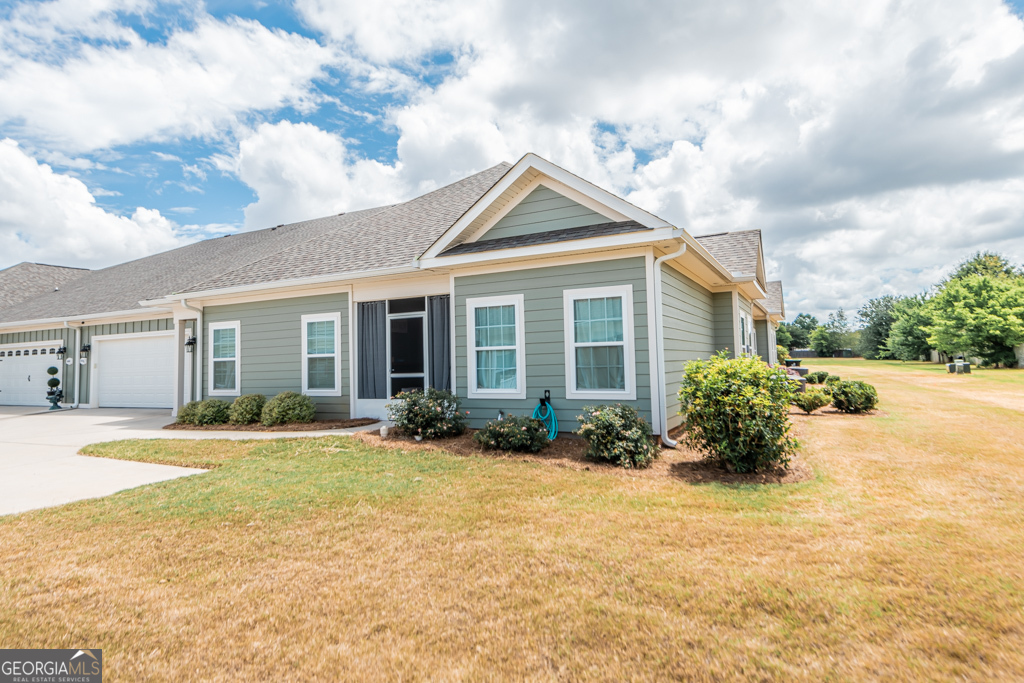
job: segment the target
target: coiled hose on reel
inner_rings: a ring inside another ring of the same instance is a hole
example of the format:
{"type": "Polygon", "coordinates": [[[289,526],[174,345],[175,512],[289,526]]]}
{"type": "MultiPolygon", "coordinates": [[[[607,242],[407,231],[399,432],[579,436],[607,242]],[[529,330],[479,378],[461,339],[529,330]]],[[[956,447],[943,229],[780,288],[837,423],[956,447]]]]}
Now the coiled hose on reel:
{"type": "Polygon", "coordinates": [[[550,392],[546,389],[544,397],[540,399],[540,403],[535,409],[532,417],[541,421],[548,427],[548,439],[553,441],[558,436],[558,422],[553,407],[550,403],[550,392]]]}

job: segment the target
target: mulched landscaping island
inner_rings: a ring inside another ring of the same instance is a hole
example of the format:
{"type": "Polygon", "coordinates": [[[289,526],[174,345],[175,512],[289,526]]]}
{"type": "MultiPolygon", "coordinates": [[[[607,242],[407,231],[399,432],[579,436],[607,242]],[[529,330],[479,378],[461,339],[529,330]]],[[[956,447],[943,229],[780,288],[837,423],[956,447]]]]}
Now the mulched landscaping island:
{"type": "Polygon", "coordinates": [[[589,459],[585,456],[586,442],[574,435],[561,435],[539,454],[533,454],[486,450],[472,439],[472,430],[459,437],[418,442],[411,438],[391,433],[387,439],[382,439],[376,431],[358,432],[352,436],[376,447],[409,450],[416,449],[445,451],[458,455],[508,458],[586,471],[598,471],[634,478],[667,478],[694,484],[718,483],[727,484],[791,484],[812,479],[814,475],[810,467],[797,457],[792,460],[788,468],[754,474],[730,473],[716,464],[702,459],[699,455],[679,444],[675,449],[662,449],[659,457],[648,469],[625,469],[606,462],[589,459]]]}
{"type": "Polygon", "coordinates": [[[359,418],[359,419],[315,421],[310,423],[291,423],[267,427],[261,424],[239,425],[228,424],[199,426],[186,424],[167,424],[163,429],[172,430],[204,431],[241,431],[264,432],[300,432],[341,429],[345,429],[364,426],[376,423],[378,420],[367,418],[359,418]]]}

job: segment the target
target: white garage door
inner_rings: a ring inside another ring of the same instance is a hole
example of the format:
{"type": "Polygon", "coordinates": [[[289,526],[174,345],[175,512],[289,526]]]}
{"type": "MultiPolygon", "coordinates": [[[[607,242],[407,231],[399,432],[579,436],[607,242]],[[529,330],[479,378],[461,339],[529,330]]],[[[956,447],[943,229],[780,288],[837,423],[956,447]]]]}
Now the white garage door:
{"type": "Polygon", "coordinates": [[[60,368],[61,362],[56,360],[56,355],[49,355],[49,347],[5,347],[0,350],[0,405],[42,406],[50,405],[46,398],[48,376],[46,370],[52,366],[60,368]]]}
{"type": "Polygon", "coordinates": [[[95,382],[99,407],[142,408],[171,408],[173,403],[173,371],[174,337],[170,335],[106,339],[93,337],[92,343],[96,353],[95,382]]]}

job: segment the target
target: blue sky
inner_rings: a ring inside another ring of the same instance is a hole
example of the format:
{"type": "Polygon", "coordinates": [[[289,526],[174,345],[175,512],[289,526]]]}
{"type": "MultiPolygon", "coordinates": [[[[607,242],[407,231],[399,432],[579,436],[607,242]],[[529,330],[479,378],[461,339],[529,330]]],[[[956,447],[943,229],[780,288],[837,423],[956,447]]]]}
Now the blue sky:
{"type": "Polygon", "coordinates": [[[532,150],[696,234],[751,228],[762,229],[771,275],[785,280],[788,308],[823,314],[840,306],[853,309],[870,296],[921,291],[974,249],[995,249],[1024,262],[1024,0],[928,3],[806,3],[799,13],[783,2],[728,0],[718,4],[653,1],[642,13],[613,2],[506,0],[384,0],[370,4],[327,0],[269,3],[249,1],[57,0],[0,3],[0,235],[0,268],[22,260],[100,267],[206,237],[403,200],[532,150]]]}

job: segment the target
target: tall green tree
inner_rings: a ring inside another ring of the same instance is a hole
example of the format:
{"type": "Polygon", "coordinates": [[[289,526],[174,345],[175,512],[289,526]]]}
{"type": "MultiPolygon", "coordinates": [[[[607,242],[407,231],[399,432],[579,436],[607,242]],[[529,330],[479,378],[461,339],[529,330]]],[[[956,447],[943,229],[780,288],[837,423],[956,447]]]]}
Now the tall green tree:
{"type": "Polygon", "coordinates": [[[792,336],[789,330],[789,326],[785,323],[782,323],[776,331],[776,344],[782,346],[788,348],[786,349],[792,348],[792,336]]]}
{"type": "Polygon", "coordinates": [[[857,348],[858,352],[866,359],[876,359],[892,357],[885,345],[895,318],[894,313],[895,306],[901,297],[886,295],[868,301],[863,307],[858,310],[858,317],[863,326],[860,332],[857,348]]]}
{"type": "Polygon", "coordinates": [[[827,322],[813,331],[810,338],[811,346],[819,355],[825,357],[832,356],[835,352],[849,347],[852,333],[850,324],[844,310],[841,308],[830,314],[827,322]]]}
{"type": "Polygon", "coordinates": [[[917,360],[923,356],[927,359],[933,347],[929,342],[927,328],[931,326],[933,321],[927,298],[924,294],[900,298],[893,305],[893,320],[885,345],[886,352],[893,358],[905,361],[917,360]]]}
{"type": "Polygon", "coordinates": [[[815,316],[802,313],[797,315],[792,323],[781,323],[779,332],[785,327],[785,334],[789,334],[790,342],[787,346],[791,349],[800,348],[810,348],[810,337],[814,330],[819,327],[819,322],[815,316]]]}
{"type": "Polygon", "coordinates": [[[1012,278],[1024,275],[1024,271],[1015,268],[1009,260],[1000,254],[988,251],[977,252],[972,256],[960,262],[952,274],[939,283],[942,288],[948,283],[955,280],[961,280],[973,275],[979,275],[997,278],[1012,278]]]}
{"type": "Polygon", "coordinates": [[[1017,362],[1013,347],[1024,342],[1024,278],[972,274],[948,281],[931,301],[933,324],[927,328],[930,343],[940,350],[953,354],[961,353],[981,358],[985,364],[1013,365],[1017,362]]]}

